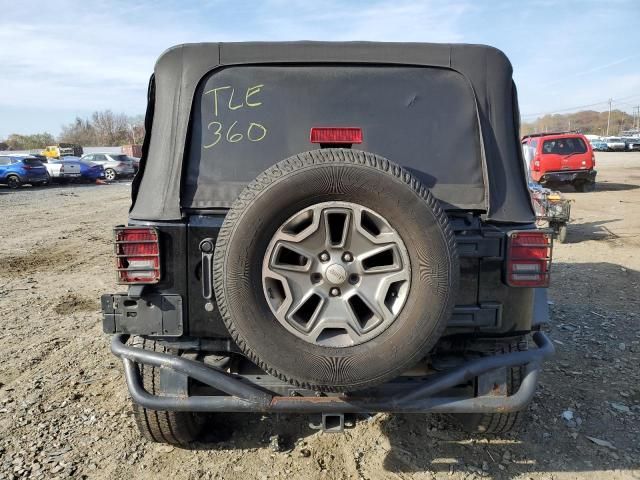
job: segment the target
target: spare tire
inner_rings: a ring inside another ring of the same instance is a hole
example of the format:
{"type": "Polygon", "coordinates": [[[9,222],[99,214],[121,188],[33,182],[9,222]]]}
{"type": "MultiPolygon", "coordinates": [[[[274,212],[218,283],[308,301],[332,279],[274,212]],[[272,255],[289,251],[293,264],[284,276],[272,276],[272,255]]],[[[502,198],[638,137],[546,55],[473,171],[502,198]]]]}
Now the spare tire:
{"type": "Polygon", "coordinates": [[[382,157],[366,152],[344,149],[323,149],[308,152],[283,160],[258,176],[240,195],[228,213],[218,236],[214,258],[214,281],[216,300],[223,319],[232,337],[246,356],[268,373],[299,387],[320,391],[354,391],[385,382],[397,376],[427,355],[443,332],[452,310],[459,272],[454,236],[446,215],[430,192],[407,171],[382,157]]]}

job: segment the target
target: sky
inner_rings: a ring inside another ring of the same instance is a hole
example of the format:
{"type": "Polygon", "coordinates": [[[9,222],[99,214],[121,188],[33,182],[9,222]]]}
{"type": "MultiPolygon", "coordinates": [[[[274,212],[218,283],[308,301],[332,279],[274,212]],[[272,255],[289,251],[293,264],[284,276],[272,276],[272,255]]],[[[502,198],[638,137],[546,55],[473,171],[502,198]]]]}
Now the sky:
{"type": "Polygon", "coordinates": [[[523,121],[532,120],[543,113],[563,113],[584,108],[606,110],[608,98],[613,98],[613,107],[630,112],[640,101],[640,0],[565,1],[381,0],[321,1],[295,0],[225,1],[221,0],[179,1],[118,1],[64,0],[32,1],[0,0],[0,140],[11,133],[25,134],[47,131],[57,136],[62,125],[104,109],[133,116],[145,113],[147,83],[156,59],[166,48],[180,43],[210,41],[352,40],[484,43],[503,49],[513,64],[523,121]]]}

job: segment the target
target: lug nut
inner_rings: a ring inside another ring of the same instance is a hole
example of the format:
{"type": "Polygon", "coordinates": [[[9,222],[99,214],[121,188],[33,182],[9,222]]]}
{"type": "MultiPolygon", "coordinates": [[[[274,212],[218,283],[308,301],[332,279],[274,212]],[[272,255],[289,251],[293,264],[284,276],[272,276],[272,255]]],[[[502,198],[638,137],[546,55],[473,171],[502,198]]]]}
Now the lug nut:
{"type": "Polygon", "coordinates": [[[328,253],[326,252],[322,252],[319,256],[319,257],[322,262],[326,262],[330,260],[330,257],[328,253]]]}
{"type": "Polygon", "coordinates": [[[335,287],[330,289],[330,295],[335,297],[340,295],[340,290],[337,288],[335,287]]]}
{"type": "Polygon", "coordinates": [[[351,274],[349,277],[349,284],[350,282],[353,286],[354,285],[358,283],[360,278],[359,277],[357,274],[351,274]]]}
{"type": "Polygon", "coordinates": [[[349,252],[345,252],[342,257],[343,261],[348,262],[354,261],[353,260],[353,255],[349,252]]]}

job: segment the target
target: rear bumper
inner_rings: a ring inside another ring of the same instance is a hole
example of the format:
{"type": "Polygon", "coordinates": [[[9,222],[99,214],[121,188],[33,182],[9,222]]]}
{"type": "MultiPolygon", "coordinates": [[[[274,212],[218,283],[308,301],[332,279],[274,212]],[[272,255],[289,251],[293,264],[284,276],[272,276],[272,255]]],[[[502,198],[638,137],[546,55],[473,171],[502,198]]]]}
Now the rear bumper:
{"type": "Polygon", "coordinates": [[[406,388],[385,390],[385,385],[375,388],[375,394],[359,392],[337,396],[280,396],[237,376],[200,362],[169,354],[140,349],[126,345],[128,335],[114,335],[110,350],[124,362],[126,381],[133,401],[146,408],[158,410],[204,412],[266,412],[289,413],[359,413],[382,412],[405,413],[489,413],[518,411],[526,407],[534,395],[542,361],[554,353],[554,346],[543,332],[535,332],[532,337],[537,349],[478,358],[453,369],[435,374],[420,382],[409,382],[406,388]],[[145,390],[136,364],[152,365],[199,381],[223,393],[215,396],[192,396],[180,393],[153,395],[145,390]],[[481,396],[446,396],[445,394],[458,385],[502,369],[526,364],[526,373],[518,391],[511,395],[489,393],[481,396]]]}
{"type": "Polygon", "coordinates": [[[44,173],[32,174],[24,175],[21,180],[23,183],[42,182],[49,180],[49,178],[46,172],[44,173]]]}
{"type": "Polygon", "coordinates": [[[578,181],[582,181],[595,182],[597,173],[597,170],[579,170],[575,171],[549,172],[542,175],[539,181],[540,183],[559,184],[566,184],[578,181]]]}
{"type": "Polygon", "coordinates": [[[120,176],[132,176],[135,174],[135,170],[132,168],[115,168],[116,174],[120,176]]]}

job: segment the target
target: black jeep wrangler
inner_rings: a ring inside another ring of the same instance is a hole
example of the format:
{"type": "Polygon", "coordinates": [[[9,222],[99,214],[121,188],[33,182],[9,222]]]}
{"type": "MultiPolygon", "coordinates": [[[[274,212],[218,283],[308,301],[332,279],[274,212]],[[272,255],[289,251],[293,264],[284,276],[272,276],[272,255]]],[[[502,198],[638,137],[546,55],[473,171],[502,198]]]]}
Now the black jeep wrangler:
{"type": "Polygon", "coordinates": [[[519,116],[510,63],[500,51],[485,46],[444,44],[291,42],[287,43],[207,43],[176,46],[161,55],[149,84],[145,139],[139,173],[133,183],[129,224],[114,229],[118,279],[129,291],[102,296],[104,332],[114,334],[111,351],[122,359],[139,429],[150,440],[186,445],[207,429],[207,416],[220,412],[313,414],[324,431],[342,431],[345,415],[369,412],[448,413],[471,431],[497,433],[512,429],[534,393],[542,360],[554,350],[540,328],[548,316],[546,295],[551,259],[551,232],[536,229],[519,143],[519,116]]]}

